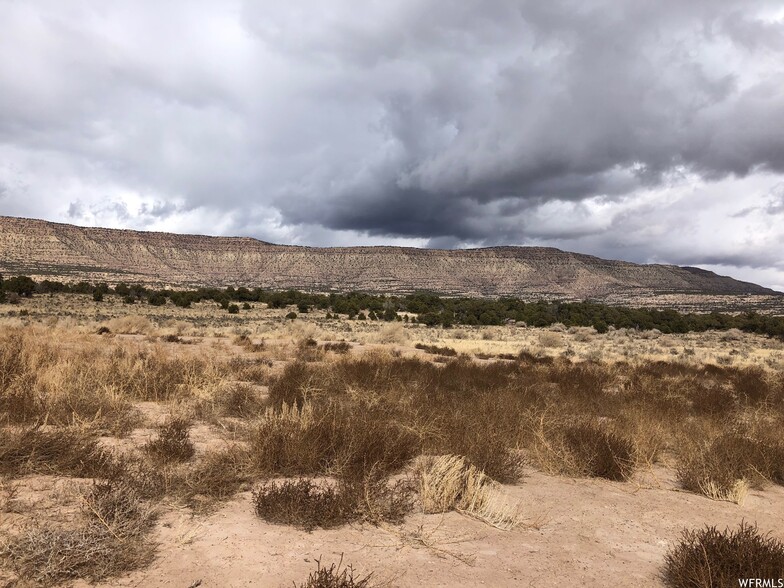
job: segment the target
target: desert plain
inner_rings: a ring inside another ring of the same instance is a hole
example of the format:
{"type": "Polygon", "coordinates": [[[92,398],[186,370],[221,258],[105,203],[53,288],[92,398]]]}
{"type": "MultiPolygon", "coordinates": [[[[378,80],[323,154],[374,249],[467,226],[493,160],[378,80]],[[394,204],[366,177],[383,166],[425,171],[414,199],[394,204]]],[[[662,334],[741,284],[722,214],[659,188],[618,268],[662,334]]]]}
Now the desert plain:
{"type": "Polygon", "coordinates": [[[7,586],[72,585],[177,587],[304,586],[664,586],[669,562],[685,531],[716,527],[719,531],[751,525],[770,540],[784,540],[784,341],[734,330],[683,334],[616,329],[601,334],[590,328],[499,326],[439,328],[410,323],[335,319],[316,309],[288,320],[289,309],[271,309],[260,303],[231,316],[210,301],[187,308],[124,303],[113,295],[98,303],[85,294],[39,295],[0,307],[0,583],[7,586]]]}

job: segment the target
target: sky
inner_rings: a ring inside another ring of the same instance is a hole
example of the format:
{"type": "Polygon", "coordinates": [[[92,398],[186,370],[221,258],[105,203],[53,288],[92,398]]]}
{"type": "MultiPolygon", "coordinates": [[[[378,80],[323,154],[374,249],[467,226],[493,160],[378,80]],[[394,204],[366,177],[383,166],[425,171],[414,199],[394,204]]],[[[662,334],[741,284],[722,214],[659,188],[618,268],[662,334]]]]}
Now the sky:
{"type": "Polygon", "coordinates": [[[320,246],[383,245],[452,248],[516,245],[551,246],[612,259],[697,266],[784,291],[784,6],[779,2],[748,0],[394,0],[243,1],[235,0],[0,0],[0,214],[95,226],[252,237],[276,243],[320,246]]]}

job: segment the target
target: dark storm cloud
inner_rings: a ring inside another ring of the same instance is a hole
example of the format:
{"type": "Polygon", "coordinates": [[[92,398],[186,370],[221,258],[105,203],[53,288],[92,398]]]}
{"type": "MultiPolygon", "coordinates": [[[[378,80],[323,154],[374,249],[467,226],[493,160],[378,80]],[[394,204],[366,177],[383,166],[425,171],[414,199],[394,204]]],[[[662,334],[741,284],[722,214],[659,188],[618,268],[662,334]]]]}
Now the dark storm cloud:
{"type": "Polygon", "coordinates": [[[764,68],[764,76],[738,69],[747,60],[782,57],[782,48],[776,40],[783,27],[746,18],[757,6],[745,2],[665,3],[503,3],[503,10],[484,12],[484,3],[469,4],[440,22],[434,14],[449,13],[445,2],[411,6],[386,28],[378,23],[365,37],[348,25],[286,50],[301,52],[323,63],[350,64],[373,79],[373,73],[386,68],[406,80],[400,64],[414,69],[423,82],[406,92],[405,84],[387,98],[383,89],[375,94],[383,113],[377,130],[381,144],[394,146],[386,158],[370,162],[358,159],[357,166],[365,166],[360,181],[344,183],[335,191],[324,185],[315,193],[285,194],[277,204],[291,222],[316,222],[336,228],[425,237],[441,236],[492,240],[497,237],[492,217],[483,236],[476,232],[481,223],[467,221],[464,214],[494,215],[493,201],[512,198],[533,204],[552,199],[577,200],[598,195],[619,198],[641,188],[659,185],[664,175],[681,168],[712,181],[757,170],[784,171],[784,75],[781,68],[764,68]],[[755,29],[763,28],[772,42],[748,41],[755,29]]]}
{"type": "Polygon", "coordinates": [[[215,2],[88,0],[74,4],[45,0],[23,2],[0,1],[0,212],[95,224],[257,236],[266,240],[314,244],[402,242],[440,246],[536,243],[551,244],[640,261],[697,258],[756,266],[768,263],[783,234],[769,219],[781,215],[782,200],[769,192],[784,175],[784,14],[779,3],[756,0],[527,1],[427,0],[359,4],[345,0],[281,3],[258,1],[215,2]],[[721,232],[738,236],[718,241],[721,232]]]}

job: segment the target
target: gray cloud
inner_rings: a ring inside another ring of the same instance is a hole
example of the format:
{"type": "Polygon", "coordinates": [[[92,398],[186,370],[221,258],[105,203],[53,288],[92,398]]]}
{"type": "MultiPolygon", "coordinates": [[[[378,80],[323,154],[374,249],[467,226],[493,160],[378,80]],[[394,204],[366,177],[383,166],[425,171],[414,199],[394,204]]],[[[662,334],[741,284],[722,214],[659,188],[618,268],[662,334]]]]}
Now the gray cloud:
{"type": "Polygon", "coordinates": [[[357,4],[346,0],[299,2],[294,6],[264,1],[135,3],[91,0],[71,6],[50,0],[22,3],[0,0],[0,153],[1,212],[91,224],[259,236],[266,240],[316,244],[391,242],[443,247],[534,243],[558,245],[610,257],[698,264],[780,269],[774,254],[784,235],[771,221],[784,205],[776,186],[784,180],[784,15],[778,2],[751,0],[537,2],[533,0],[466,1],[436,0],[357,4]]]}

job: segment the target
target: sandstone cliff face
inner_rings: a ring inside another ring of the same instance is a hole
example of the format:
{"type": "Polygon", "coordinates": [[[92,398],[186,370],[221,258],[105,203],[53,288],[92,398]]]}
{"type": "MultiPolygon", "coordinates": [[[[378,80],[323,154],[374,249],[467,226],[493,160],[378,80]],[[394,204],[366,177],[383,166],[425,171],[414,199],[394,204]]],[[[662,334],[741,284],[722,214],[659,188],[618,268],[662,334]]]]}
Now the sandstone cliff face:
{"type": "Polygon", "coordinates": [[[80,227],[37,220],[0,217],[0,272],[66,280],[142,282],[151,285],[188,286],[243,286],[279,289],[362,291],[393,293],[429,290],[446,294],[480,296],[514,296],[575,299],[644,296],[668,293],[701,294],[773,294],[771,290],[694,268],[659,265],[640,265],[539,247],[498,247],[456,251],[390,247],[317,248],[274,245],[249,238],[199,236],[80,227]]]}

